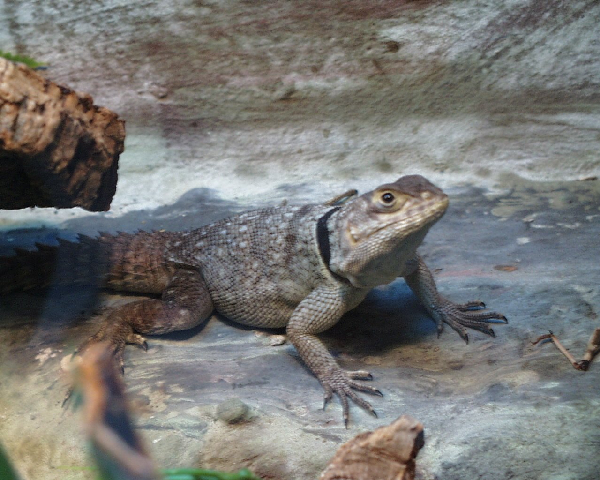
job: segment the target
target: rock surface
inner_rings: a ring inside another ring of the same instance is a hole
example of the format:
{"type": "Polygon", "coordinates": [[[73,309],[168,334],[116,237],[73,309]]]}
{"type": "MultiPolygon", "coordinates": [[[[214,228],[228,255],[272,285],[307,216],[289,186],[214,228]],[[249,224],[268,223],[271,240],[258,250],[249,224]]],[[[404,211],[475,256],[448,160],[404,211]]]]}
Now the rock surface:
{"type": "MultiPolygon", "coordinates": [[[[600,5],[595,1],[530,0],[515,2],[477,1],[381,1],[367,5],[361,0],[332,0],[239,2],[232,0],[128,2],[121,0],[100,3],[84,0],[65,9],[41,0],[0,3],[0,42],[5,50],[27,54],[50,64],[47,77],[93,95],[96,101],[126,118],[128,128],[127,149],[121,160],[121,179],[113,207],[114,214],[172,203],[191,188],[210,187],[243,199],[264,197],[289,184],[302,188],[294,193],[312,198],[317,192],[360,182],[363,190],[391,174],[421,173],[443,186],[465,182],[492,187],[502,182],[502,173],[510,172],[534,180],[571,179],[600,175],[599,111],[600,59],[597,26],[600,21],[600,5]]],[[[55,221],[71,216],[61,212],[55,221]]]]}
{"type": "MultiPolygon", "coordinates": [[[[475,189],[452,189],[450,210],[429,234],[422,250],[444,294],[460,302],[479,297],[511,319],[509,325],[498,325],[495,339],[473,332],[468,346],[448,328],[438,340],[434,325],[401,280],[375,291],[361,307],[347,315],[336,327],[321,336],[345,368],[370,370],[385,397],[373,400],[379,420],[352,406],[350,429],[344,429],[339,403],[334,402],[322,411],[322,389],[289,345],[272,346],[270,338],[216,317],[191,332],[149,339],[149,352],[130,347],[126,354],[126,384],[138,416],[137,425],[153,456],[165,467],[197,465],[234,471],[246,466],[267,479],[316,479],[341,444],[360,432],[387,424],[406,413],[423,422],[428,440],[418,459],[417,479],[457,479],[556,478],[595,480],[600,469],[597,448],[600,401],[597,390],[600,363],[592,363],[589,372],[577,372],[552,345],[532,346],[530,342],[551,329],[575,356],[583,356],[590,334],[598,325],[600,270],[597,260],[600,231],[600,181],[535,183],[512,178],[505,181],[511,192],[494,195],[475,189]],[[233,398],[252,408],[250,420],[231,425],[218,419],[218,405],[233,398]]],[[[94,475],[76,469],[90,464],[85,456],[77,413],[60,409],[65,390],[60,380],[60,360],[97,328],[96,292],[51,290],[43,293],[29,292],[1,299],[0,348],[0,438],[26,478],[87,479],[94,475]]],[[[89,217],[68,222],[68,229],[90,233],[94,229],[186,229],[208,217],[226,216],[237,209],[236,205],[226,201],[211,203],[199,192],[161,211],[97,222],[89,217]],[[197,216],[186,215],[190,203],[198,205],[197,216]]],[[[16,244],[30,246],[37,240],[50,241],[56,230],[13,231],[2,236],[2,252],[16,244]]],[[[109,306],[132,299],[108,295],[102,305],[109,306]]]]}
{"type": "MultiPolygon", "coordinates": [[[[429,235],[423,251],[444,293],[457,301],[479,297],[509,317],[511,324],[497,327],[495,340],[474,333],[468,347],[450,330],[437,339],[434,327],[401,281],[373,293],[368,302],[323,337],[347,368],[369,368],[386,397],[374,401],[379,420],[353,407],[351,429],[345,431],[337,403],[323,410],[320,384],[302,367],[290,345],[270,346],[270,339],[216,318],[192,333],[150,340],[150,352],[127,351],[126,381],[138,411],[138,426],[156,459],[164,466],[198,465],[233,470],[248,466],[267,479],[316,479],[340,444],[362,431],[375,429],[406,413],[423,422],[428,442],[418,457],[421,479],[530,478],[593,480],[599,479],[598,440],[598,363],[584,373],[575,371],[553,346],[531,347],[530,342],[551,328],[574,354],[582,353],[593,329],[597,327],[600,302],[598,254],[600,188],[597,180],[576,181],[600,176],[600,43],[597,35],[600,7],[597,1],[384,1],[367,4],[361,0],[235,2],[224,1],[82,2],[67,6],[54,2],[5,0],[0,6],[0,43],[3,49],[49,62],[48,77],[87,93],[128,121],[128,136],[112,211],[106,214],[41,211],[2,213],[0,224],[15,230],[0,235],[2,251],[55,238],[54,224],[67,237],[78,231],[190,228],[258,204],[325,199],[353,187],[364,190],[407,173],[422,173],[451,193],[451,210],[429,235]],[[255,416],[249,421],[229,425],[217,419],[217,405],[238,397],[255,416]],[[45,230],[22,230],[43,223],[45,230]]],[[[95,313],[97,292],[53,290],[47,296],[33,292],[0,299],[0,438],[26,478],[91,479],[77,415],[59,407],[64,393],[58,374],[60,359],[95,329],[96,322],[72,322],[95,313]]],[[[103,306],[131,300],[109,296],[103,306]]]]}

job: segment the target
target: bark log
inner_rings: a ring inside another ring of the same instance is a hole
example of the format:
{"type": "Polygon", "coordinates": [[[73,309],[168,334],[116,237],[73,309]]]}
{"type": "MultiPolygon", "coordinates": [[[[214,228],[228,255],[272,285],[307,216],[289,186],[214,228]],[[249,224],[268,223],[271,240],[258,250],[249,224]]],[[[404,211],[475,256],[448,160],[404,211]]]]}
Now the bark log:
{"type": "Polygon", "coordinates": [[[373,431],[360,434],[341,446],[324,471],[319,480],[413,480],[415,476],[415,459],[424,442],[423,425],[408,415],[404,415],[391,424],[377,429],[373,431]]]}
{"type": "Polygon", "coordinates": [[[92,97],[86,94],[76,92],[52,82],[25,66],[0,58],[0,209],[18,209],[32,206],[65,208],[77,206],[94,211],[108,210],[116,189],[118,164],[118,159],[124,148],[125,124],[116,114],[105,108],[94,105],[92,97]]]}

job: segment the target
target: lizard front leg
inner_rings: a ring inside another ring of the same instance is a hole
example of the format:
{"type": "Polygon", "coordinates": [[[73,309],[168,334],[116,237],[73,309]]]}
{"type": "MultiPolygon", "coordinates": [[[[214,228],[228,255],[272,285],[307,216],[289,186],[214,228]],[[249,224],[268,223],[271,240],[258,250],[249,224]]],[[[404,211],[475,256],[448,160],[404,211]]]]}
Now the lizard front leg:
{"type": "Polygon", "coordinates": [[[491,311],[477,311],[485,308],[485,303],[478,301],[473,301],[462,304],[453,303],[438,293],[432,273],[418,254],[409,264],[415,268],[412,272],[404,277],[407,284],[417,296],[437,325],[438,335],[443,332],[443,323],[448,323],[468,344],[468,335],[465,328],[477,330],[495,338],[495,331],[487,324],[492,323],[509,323],[504,315],[491,311]]]}
{"type": "Polygon", "coordinates": [[[210,315],[214,308],[206,285],[200,273],[194,270],[176,270],[160,299],[148,299],[132,302],[111,310],[99,331],[80,346],[77,353],[81,353],[92,344],[106,341],[112,348],[115,359],[123,370],[123,354],[126,344],[137,344],[147,350],[147,345],[142,335],[160,335],[175,331],[193,328],[210,315]]]}
{"type": "Polygon", "coordinates": [[[349,407],[348,398],[375,416],[376,412],[369,403],[357,395],[354,390],[382,396],[381,392],[376,388],[356,382],[355,380],[372,380],[371,373],[364,371],[348,371],[341,369],[321,341],[315,335],[326,330],[335,324],[347,310],[344,293],[333,289],[319,288],[314,291],[296,307],[287,326],[287,337],[297,350],[301,358],[316,376],[324,388],[324,408],[335,392],[342,402],[344,423],[347,428],[349,416],[349,407]]]}

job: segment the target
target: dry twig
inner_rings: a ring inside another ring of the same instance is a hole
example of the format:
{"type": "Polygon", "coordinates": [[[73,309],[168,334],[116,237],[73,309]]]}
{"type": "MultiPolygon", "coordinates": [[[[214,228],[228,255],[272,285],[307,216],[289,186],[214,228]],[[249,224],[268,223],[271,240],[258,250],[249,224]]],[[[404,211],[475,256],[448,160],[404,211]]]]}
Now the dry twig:
{"type": "Polygon", "coordinates": [[[592,334],[589,341],[583,359],[579,363],[580,369],[585,371],[588,370],[590,364],[595,355],[600,352],[600,328],[596,328],[592,334]]]}
{"type": "Polygon", "coordinates": [[[548,334],[542,335],[535,340],[531,345],[536,345],[544,340],[548,340],[555,344],[555,345],[559,350],[569,361],[575,369],[585,371],[589,368],[589,364],[594,355],[600,351],[600,328],[595,330],[591,337],[583,360],[577,361],[569,351],[565,348],[551,330],[548,334]]]}
{"type": "Polygon", "coordinates": [[[113,361],[111,348],[106,344],[99,343],[86,350],[81,358],[77,367],[77,380],[84,396],[84,426],[91,443],[92,451],[102,472],[111,472],[105,477],[131,480],[157,480],[159,477],[154,467],[152,460],[145,451],[138,436],[130,423],[123,381],[113,361]]]}

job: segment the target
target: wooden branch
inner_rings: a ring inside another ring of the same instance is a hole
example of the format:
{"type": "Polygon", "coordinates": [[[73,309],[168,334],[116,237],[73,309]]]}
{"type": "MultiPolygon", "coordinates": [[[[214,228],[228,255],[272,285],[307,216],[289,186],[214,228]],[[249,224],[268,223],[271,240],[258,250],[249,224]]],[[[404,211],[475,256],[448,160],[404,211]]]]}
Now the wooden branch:
{"type": "Polygon", "coordinates": [[[372,480],[376,479],[413,480],[415,473],[415,458],[424,444],[423,425],[411,417],[404,415],[389,425],[377,429],[373,431],[360,434],[341,446],[324,471],[321,475],[320,480],[372,480]]]}
{"type": "Polygon", "coordinates": [[[569,351],[565,348],[552,331],[539,337],[531,343],[535,345],[545,340],[550,340],[569,361],[575,369],[584,371],[588,370],[591,361],[596,354],[600,352],[600,328],[597,328],[593,333],[588,343],[586,351],[582,360],[577,361],[569,351]]]}
{"type": "Polygon", "coordinates": [[[96,106],[89,95],[75,92],[48,80],[26,66],[0,58],[0,209],[18,209],[32,206],[65,208],[76,206],[95,211],[108,210],[116,189],[118,160],[124,148],[125,128],[124,123],[116,114],[105,108],[96,106]]]}
{"type": "Polygon", "coordinates": [[[592,334],[589,341],[583,359],[579,362],[580,369],[585,371],[588,370],[590,364],[595,355],[597,355],[600,351],[600,328],[596,328],[592,334]]]}

